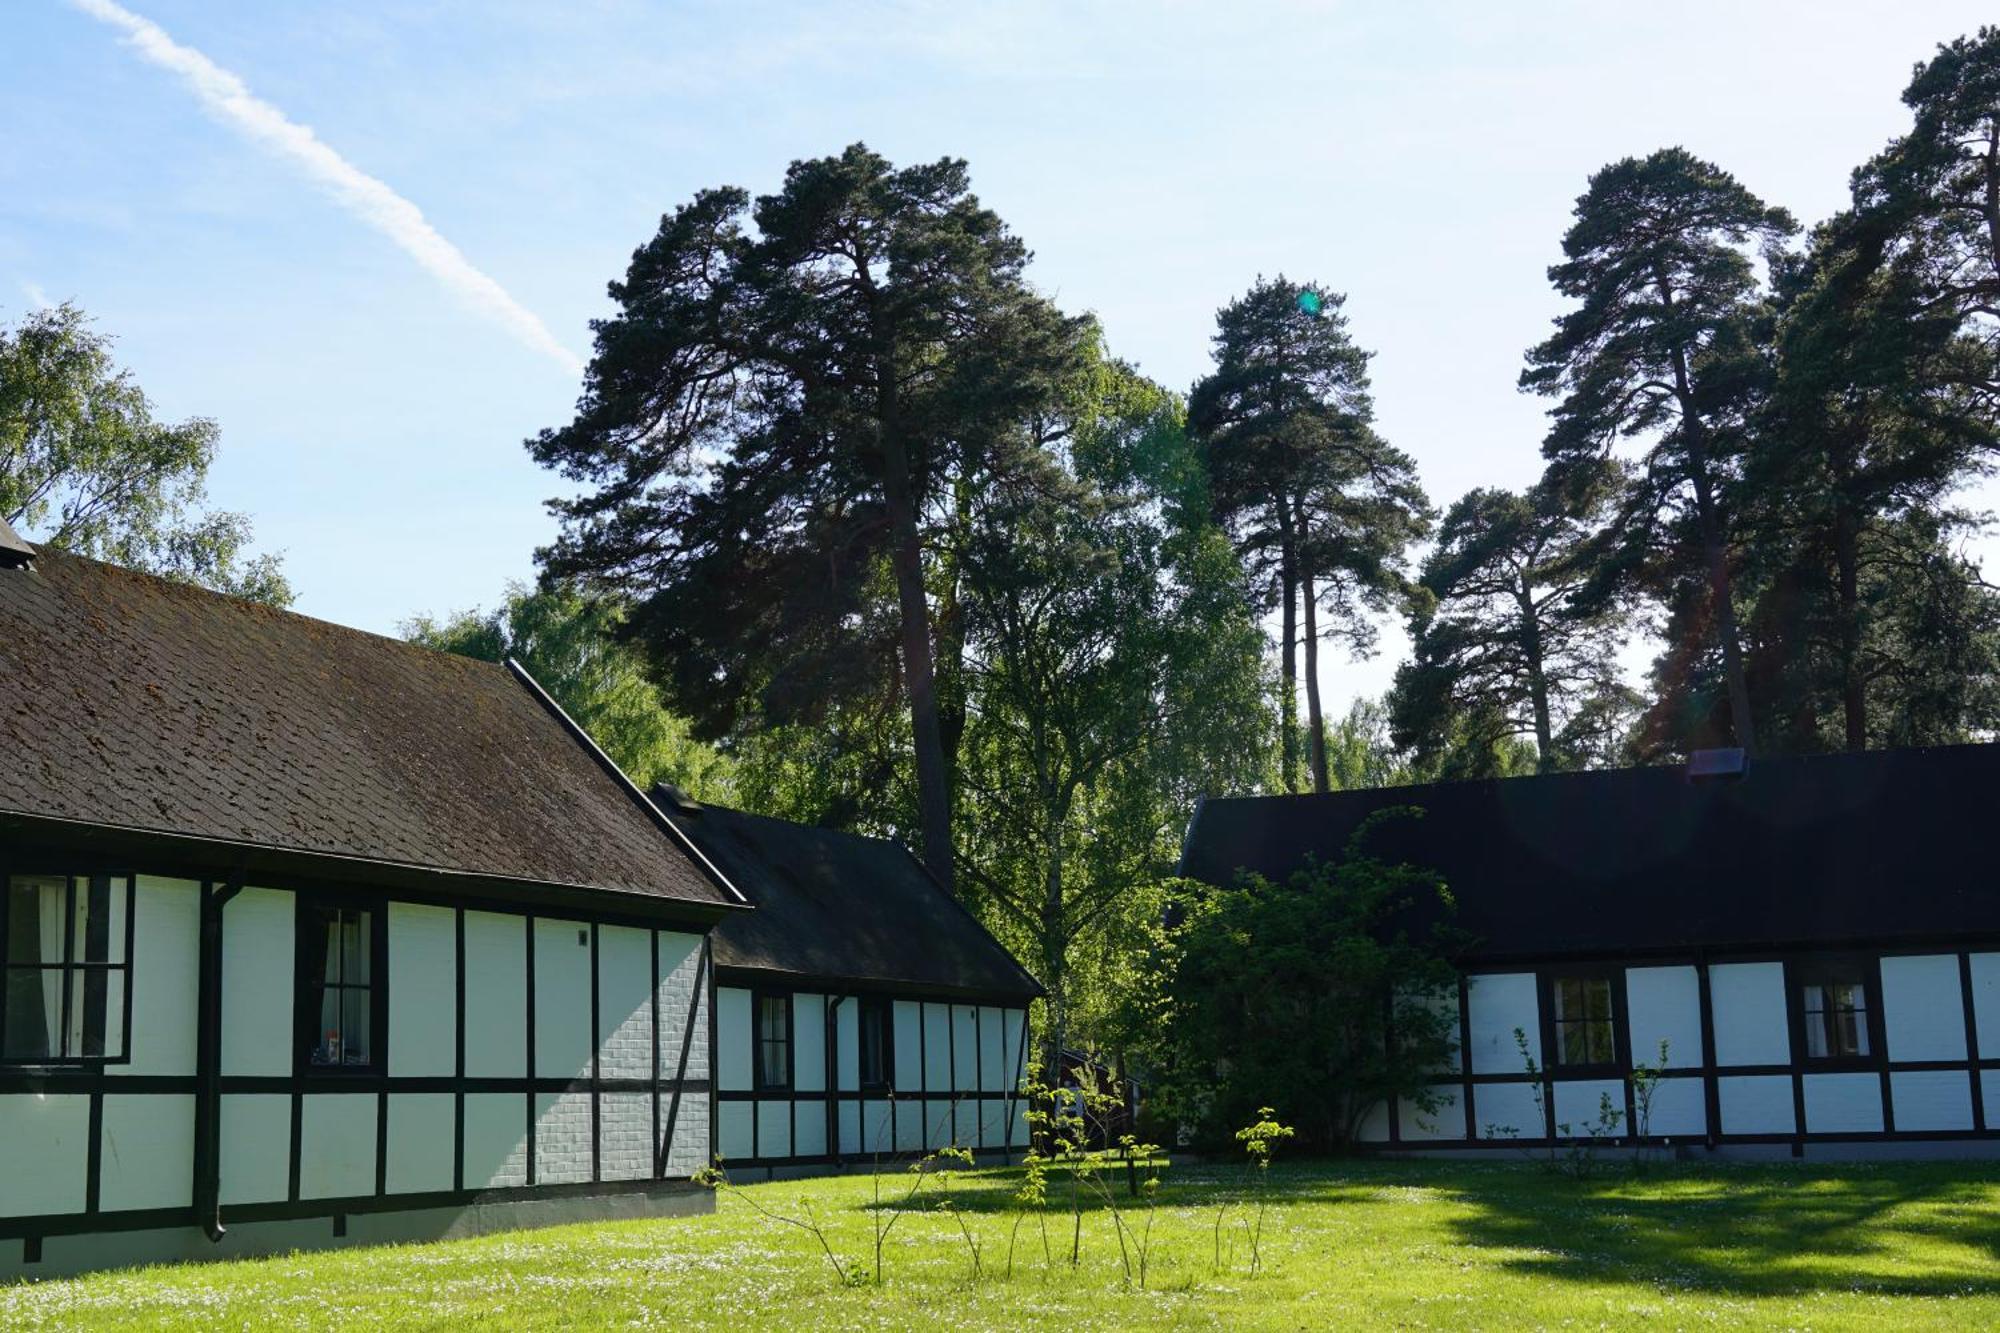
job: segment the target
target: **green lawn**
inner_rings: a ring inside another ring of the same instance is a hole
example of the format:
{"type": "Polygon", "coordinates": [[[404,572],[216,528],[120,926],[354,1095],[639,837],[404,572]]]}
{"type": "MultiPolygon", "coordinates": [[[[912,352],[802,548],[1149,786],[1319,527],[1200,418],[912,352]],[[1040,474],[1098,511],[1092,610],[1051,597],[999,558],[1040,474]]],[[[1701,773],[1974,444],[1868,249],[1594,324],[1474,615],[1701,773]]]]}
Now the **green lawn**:
{"type": "MultiPolygon", "coordinates": [[[[484,1320],[505,1328],[638,1325],[835,1328],[1199,1327],[1566,1326],[2000,1327],[2000,1165],[1951,1163],[1889,1166],[1710,1168],[1574,1183],[1517,1163],[1376,1162],[1280,1166],[1273,1171],[1263,1276],[1249,1277],[1239,1209],[1224,1230],[1224,1271],[1214,1271],[1214,1197],[1242,1185],[1233,1169],[1177,1167],[1155,1213],[1151,1291],[1126,1290],[1109,1215],[1086,1215],[1081,1267],[1066,1264],[1067,1214],[1049,1218],[1059,1262],[1045,1269],[1034,1223],[1022,1229],[1013,1278],[1002,1277],[1009,1221],[1002,1213],[1017,1172],[965,1173],[952,1188],[984,1246],[988,1278],[976,1284],[955,1222],[934,1212],[903,1217],[889,1242],[885,1287],[839,1288],[812,1237],[760,1218],[743,1198],[725,1197],[715,1217],[570,1227],[457,1242],[102,1275],[0,1289],[0,1326],[448,1327],[484,1320]]],[[[765,1207],[791,1209],[808,1198],[844,1259],[867,1262],[870,1182],[866,1176],[753,1186],[765,1207]]]]}

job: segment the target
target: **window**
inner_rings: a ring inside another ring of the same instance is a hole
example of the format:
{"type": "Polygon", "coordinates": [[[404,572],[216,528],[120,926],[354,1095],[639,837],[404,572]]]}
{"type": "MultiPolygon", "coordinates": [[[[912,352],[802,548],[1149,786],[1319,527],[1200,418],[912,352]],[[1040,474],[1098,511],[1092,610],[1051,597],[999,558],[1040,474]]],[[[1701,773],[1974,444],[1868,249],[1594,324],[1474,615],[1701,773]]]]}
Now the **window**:
{"type": "Polygon", "coordinates": [[[892,1085],[894,1072],[892,1003],[887,999],[878,997],[863,997],[859,1002],[859,1072],[861,1088],[869,1090],[886,1089],[892,1085]]]}
{"type": "Polygon", "coordinates": [[[299,906],[299,973],[302,983],[299,1004],[301,1065],[313,1071],[380,1072],[386,1026],[380,992],[384,915],[376,908],[301,898],[299,906]]]}
{"type": "Polygon", "coordinates": [[[1869,1056],[1866,985],[1856,977],[1818,979],[1802,986],[1802,999],[1807,1057],[1813,1059],[1859,1058],[1869,1056]]]}
{"type": "Polygon", "coordinates": [[[8,875],[4,911],[0,911],[0,958],[4,960],[4,984],[0,984],[0,1063],[32,1065],[121,1062],[126,1059],[129,1007],[132,880],[126,876],[45,874],[8,875]]]}
{"type": "Polygon", "coordinates": [[[1559,1066],[1610,1065],[1617,1062],[1611,980],[1603,976],[1555,977],[1552,988],[1555,1047],[1552,1063],[1559,1066]]]}
{"type": "Polygon", "coordinates": [[[789,1088],[791,1084],[791,1015],[789,997],[782,995],[759,995],[757,1004],[756,1067],[758,1088],[789,1088]]]}

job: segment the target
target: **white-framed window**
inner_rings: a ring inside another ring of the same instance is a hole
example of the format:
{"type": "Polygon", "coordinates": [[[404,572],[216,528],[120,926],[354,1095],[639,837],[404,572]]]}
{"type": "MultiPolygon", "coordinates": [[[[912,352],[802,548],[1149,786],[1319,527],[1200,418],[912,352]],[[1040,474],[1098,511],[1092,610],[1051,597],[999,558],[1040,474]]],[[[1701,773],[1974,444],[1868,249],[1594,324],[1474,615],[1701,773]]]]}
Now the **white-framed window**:
{"type": "Polygon", "coordinates": [[[128,1038],[133,881],[126,875],[13,872],[5,876],[5,909],[0,911],[0,1065],[33,1066],[121,1063],[129,1058],[128,1038]]]}

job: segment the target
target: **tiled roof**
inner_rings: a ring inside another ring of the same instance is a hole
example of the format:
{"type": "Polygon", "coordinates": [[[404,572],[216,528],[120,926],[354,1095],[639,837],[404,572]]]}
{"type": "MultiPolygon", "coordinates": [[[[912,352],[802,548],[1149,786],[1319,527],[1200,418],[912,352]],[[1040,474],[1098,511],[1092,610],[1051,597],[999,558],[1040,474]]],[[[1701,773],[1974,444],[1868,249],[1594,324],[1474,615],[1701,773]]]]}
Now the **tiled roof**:
{"type": "Polygon", "coordinates": [[[1368,845],[1376,854],[1442,871],[1457,903],[1456,924],[1473,934],[1476,954],[1510,957],[1869,944],[2000,935],[2000,876],[1992,848],[1993,811],[2000,802],[2000,744],[1752,760],[1741,778],[1692,780],[1679,768],[1644,768],[1303,795],[1206,800],[1188,831],[1182,872],[1209,883],[1231,882],[1244,869],[1281,881],[1313,859],[1337,861],[1360,820],[1386,807],[1418,806],[1425,816],[1380,824],[1368,845]]]}
{"type": "Polygon", "coordinates": [[[728,917],[711,935],[717,966],[811,978],[828,978],[1026,1000],[1042,993],[1038,984],[993,936],[898,843],[748,814],[716,806],[678,807],[663,798],[655,801],[759,910],[728,917]]]}
{"type": "Polygon", "coordinates": [[[509,667],[436,652],[74,556],[44,552],[30,569],[0,569],[0,811],[561,886],[578,886],[705,904],[735,903],[633,791],[509,667]]]}

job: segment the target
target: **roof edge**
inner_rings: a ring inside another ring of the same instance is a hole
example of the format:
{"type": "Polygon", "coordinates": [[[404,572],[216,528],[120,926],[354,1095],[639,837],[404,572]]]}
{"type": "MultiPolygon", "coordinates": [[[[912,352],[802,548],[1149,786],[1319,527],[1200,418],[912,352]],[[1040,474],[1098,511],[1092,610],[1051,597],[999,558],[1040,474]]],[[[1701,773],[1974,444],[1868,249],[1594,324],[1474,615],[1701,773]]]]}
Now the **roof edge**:
{"type": "Polygon", "coordinates": [[[889,842],[903,852],[943,898],[961,913],[1012,965],[1020,975],[1033,989],[1036,998],[1047,997],[1047,989],[965,904],[956,894],[952,892],[910,847],[899,838],[879,840],[889,842]]]}
{"type": "Polygon", "coordinates": [[[651,800],[539,683],[516,658],[509,656],[505,664],[510,671],[596,760],[599,764],[657,826],[661,828],[707,876],[734,901],[723,905],[750,910],[752,906],[747,898],[694,843],[688,836],[668,819],[651,800]]]}

